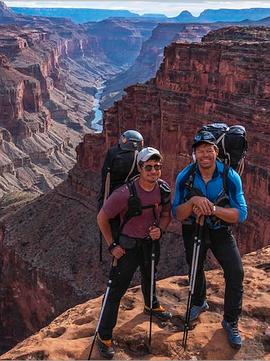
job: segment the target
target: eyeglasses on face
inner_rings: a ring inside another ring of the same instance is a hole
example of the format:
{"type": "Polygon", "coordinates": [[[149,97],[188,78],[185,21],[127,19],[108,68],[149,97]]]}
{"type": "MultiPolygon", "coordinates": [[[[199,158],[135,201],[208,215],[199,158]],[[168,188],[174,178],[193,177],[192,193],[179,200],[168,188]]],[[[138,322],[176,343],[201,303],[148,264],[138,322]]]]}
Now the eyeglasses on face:
{"type": "Polygon", "coordinates": [[[149,164],[147,165],[142,165],[142,169],[143,167],[145,170],[146,171],[152,171],[153,167],[155,171],[157,171],[161,170],[162,166],[161,164],[149,165],[149,164]]]}

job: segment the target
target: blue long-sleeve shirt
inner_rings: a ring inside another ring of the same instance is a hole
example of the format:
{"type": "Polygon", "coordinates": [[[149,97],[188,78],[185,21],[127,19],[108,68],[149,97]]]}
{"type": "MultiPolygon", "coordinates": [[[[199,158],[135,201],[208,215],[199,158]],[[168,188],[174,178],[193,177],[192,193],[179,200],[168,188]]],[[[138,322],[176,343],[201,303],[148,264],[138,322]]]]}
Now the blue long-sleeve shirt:
{"type": "MultiPolygon", "coordinates": [[[[214,203],[222,192],[224,188],[223,181],[224,164],[217,160],[216,163],[216,168],[213,175],[211,180],[206,184],[202,178],[202,177],[197,166],[194,176],[193,187],[199,189],[205,197],[214,203]]],[[[238,209],[239,213],[239,222],[241,223],[245,221],[247,217],[247,206],[243,191],[241,179],[238,173],[231,168],[229,168],[227,182],[228,187],[227,192],[229,199],[230,207],[238,209]]],[[[183,203],[189,191],[185,185],[189,171],[193,164],[190,164],[181,171],[176,178],[175,193],[172,207],[173,215],[176,216],[176,207],[183,203]]]]}

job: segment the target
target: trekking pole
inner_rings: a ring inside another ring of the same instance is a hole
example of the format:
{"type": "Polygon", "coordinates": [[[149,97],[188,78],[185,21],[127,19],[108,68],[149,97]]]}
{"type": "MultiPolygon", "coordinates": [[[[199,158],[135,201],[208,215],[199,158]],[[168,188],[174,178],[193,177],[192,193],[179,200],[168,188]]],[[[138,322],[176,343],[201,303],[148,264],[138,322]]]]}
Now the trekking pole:
{"type": "Polygon", "coordinates": [[[192,295],[193,297],[195,287],[197,271],[198,262],[200,249],[202,239],[202,235],[204,222],[204,216],[198,216],[196,220],[196,225],[194,241],[192,261],[190,275],[189,290],[188,299],[185,318],[183,338],[182,341],[182,345],[184,348],[185,351],[186,349],[187,341],[189,328],[190,318],[191,307],[192,295]]]}
{"type": "Polygon", "coordinates": [[[151,346],[152,330],[152,317],[153,311],[152,313],[153,307],[153,302],[154,284],[154,277],[155,259],[155,241],[153,240],[151,240],[151,277],[150,296],[150,316],[149,335],[149,347],[151,346]]]}
{"type": "Polygon", "coordinates": [[[98,321],[95,331],[89,354],[88,359],[86,360],[90,360],[94,346],[95,342],[98,332],[100,324],[104,311],[109,293],[110,290],[112,285],[113,280],[114,270],[116,266],[115,262],[115,258],[113,257],[112,261],[110,274],[105,293],[102,301],[102,305],[98,321]]]}
{"type": "Polygon", "coordinates": [[[99,231],[99,261],[102,262],[102,248],[103,236],[101,231],[99,231]]]}

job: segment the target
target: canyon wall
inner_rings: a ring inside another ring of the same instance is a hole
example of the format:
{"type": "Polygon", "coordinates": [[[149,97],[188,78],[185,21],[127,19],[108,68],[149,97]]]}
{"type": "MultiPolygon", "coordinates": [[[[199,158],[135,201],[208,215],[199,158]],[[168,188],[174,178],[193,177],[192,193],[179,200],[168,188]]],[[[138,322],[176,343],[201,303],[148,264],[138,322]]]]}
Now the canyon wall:
{"type": "MultiPolygon", "coordinates": [[[[246,253],[269,244],[269,229],[270,225],[269,212],[270,199],[269,188],[269,178],[270,164],[267,153],[269,145],[269,114],[270,110],[269,93],[269,62],[270,44],[269,29],[261,27],[253,28],[230,27],[212,32],[204,37],[202,43],[185,43],[175,42],[166,48],[164,60],[155,78],[144,84],[137,84],[126,89],[126,95],[105,113],[104,123],[105,127],[104,138],[107,147],[116,141],[120,133],[125,129],[134,128],[142,132],[145,138],[145,143],[160,149],[165,157],[163,175],[173,186],[177,172],[190,162],[192,139],[196,131],[204,124],[217,121],[244,125],[248,135],[249,147],[243,179],[244,187],[249,207],[249,217],[245,225],[240,225],[236,231],[242,253],[246,253]]],[[[79,165],[84,169],[95,169],[101,166],[102,157],[97,167],[97,160],[91,161],[91,155],[95,150],[96,139],[88,136],[78,148],[79,165]]],[[[77,183],[73,178],[73,184],[77,183]]]]}

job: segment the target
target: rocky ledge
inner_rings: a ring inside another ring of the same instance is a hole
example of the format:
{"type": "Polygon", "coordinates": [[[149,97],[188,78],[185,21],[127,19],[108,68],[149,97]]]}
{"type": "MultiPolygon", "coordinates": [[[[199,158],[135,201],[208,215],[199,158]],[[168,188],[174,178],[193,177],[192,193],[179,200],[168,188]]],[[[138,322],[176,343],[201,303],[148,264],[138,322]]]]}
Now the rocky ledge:
{"type": "MultiPolygon", "coordinates": [[[[186,277],[172,277],[158,282],[158,291],[162,304],[173,312],[172,322],[167,324],[153,323],[152,345],[150,355],[147,347],[149,327],[149,318],[142,313],[143,304],[139,287],[129,289],[121,303],[118,321],[115,331],[116,354],[115,358],[119,360],[135,359],[146,360],[185,360],[189,359],[194,360],[206,359],[210,360],[250,360],[255,359],[270,360],[270,330],[269,326],[270,318],[269,276],[270,268],[269,259],[270,255],[270,246],[244,256],[244,266],[245,272],[243,313],[239,323],[239,327],[243,340],[243,346],[239,351],[233,350],[228,344],[225,332],[221,326],[223,303],[223,286],[224,280],[221,270],[207,271],[209,310],[201,315],[189,332],[188,346],[185,352],[180,344],[183,336],[183,320],[188,290],[186,277]]],[[[27,359],[57,360],[70,359],[87,359],[98,317],[102,298],[99,297],[68,310],[57,318],[49,325],[19,344],[7,353],[2,355],[0,359],[6,360],[27,359]]],[[[95,347],[91,359],[101,359],[95,347]]]]}

